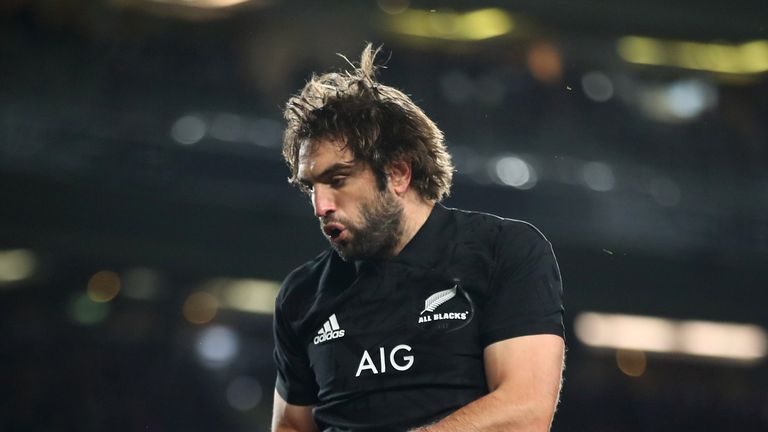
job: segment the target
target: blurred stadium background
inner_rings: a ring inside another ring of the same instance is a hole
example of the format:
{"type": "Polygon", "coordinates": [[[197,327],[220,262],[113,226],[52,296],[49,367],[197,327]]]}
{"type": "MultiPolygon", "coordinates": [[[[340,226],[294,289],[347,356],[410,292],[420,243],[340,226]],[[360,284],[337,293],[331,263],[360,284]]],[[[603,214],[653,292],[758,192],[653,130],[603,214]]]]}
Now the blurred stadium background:
{"type": "Polygon", "coordinates": [[[286,183],[287,172],[280,158],[281,106],[312,72],[344,68],[339,52],[355,60],[367,40],[385,46],[380,80],[407,91],[445,131],[458,171],[449,205],[533,221],[554,243],[565,281],[569,351],[565,385],[554,431],[768,431],[768,312],[768,5],[765,0],[699,1],[520,1],[79,0],[2,0],[0,10],[0,431],[267,431],[274,378],[270,327],[272,302],[282,276],[326,246],[306,200],[286,183]]]}

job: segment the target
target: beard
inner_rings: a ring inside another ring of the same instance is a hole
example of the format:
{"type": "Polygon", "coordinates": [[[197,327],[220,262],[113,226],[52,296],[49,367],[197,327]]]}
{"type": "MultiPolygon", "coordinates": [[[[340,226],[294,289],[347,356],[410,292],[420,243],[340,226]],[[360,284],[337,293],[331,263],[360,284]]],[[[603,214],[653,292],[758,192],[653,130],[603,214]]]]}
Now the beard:
{"type": "Polygon", "coordinates": [[[404,229],[403,224],[403,207],[391,191],[386,190],[375,193],[369,201],[362,202],[359,206],[359,211],[362,221],[359,225],[346,218],[331,217],[330,220],[339,222],[344,225],[349,234],[345,240],[337,242],[330,242],[333,248],[343,260],[348,261],[375,258],[382,258],[390,256],[402,237],[404,229]]]}

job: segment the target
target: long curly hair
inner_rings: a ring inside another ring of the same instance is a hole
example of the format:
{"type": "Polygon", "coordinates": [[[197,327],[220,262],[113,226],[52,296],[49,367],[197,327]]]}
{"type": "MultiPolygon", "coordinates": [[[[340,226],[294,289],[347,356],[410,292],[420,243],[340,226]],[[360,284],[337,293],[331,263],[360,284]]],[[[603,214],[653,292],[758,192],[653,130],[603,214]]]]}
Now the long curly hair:
{"type": "Polygon", "coordinates": [[[313,75],[300,92],[290,98],[283,113],[287,123],[283,138],[283,156],[291,171],[290,183],[297,185],[298,158],[301,145],[306,142],[312,143],[325,139],[337,139],[344,143],[357,160],[365,162],[375,173],[380,190],[386,187],[386,172],[391,163],[403,160],[410,162],[412,171],[411,185],[424,199],[438,201],[449,195],[454,169],[445,145],[443,133],[431,119],[405,94],[399,90],[376,82],[375,74],[377,67],[373,61],[382,48],[375,48],[369,42],[363,51],[359,65],[346,61],[354,68],[350,71],[313,75]]]}

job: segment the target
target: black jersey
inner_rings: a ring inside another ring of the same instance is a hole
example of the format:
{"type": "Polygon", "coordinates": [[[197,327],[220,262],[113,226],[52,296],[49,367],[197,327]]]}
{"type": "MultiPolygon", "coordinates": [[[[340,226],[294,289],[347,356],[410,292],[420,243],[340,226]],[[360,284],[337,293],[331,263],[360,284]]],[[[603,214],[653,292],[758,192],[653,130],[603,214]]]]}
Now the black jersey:
{"type": "Polygon", "coordinates": [[[482,349],[495,342],[523,335],[540,334],[563,335],[561,276],[550,244],[536,228],[527,223],[474,212],[448,209],[437,203],[423,226],[397,257],[379,261],[346,262],[330,249],[291,273],[284,282],[276,302],[274,326],[277,391],[291,405],[314,405],[313,416],[322,431],[398,431],[434,422],[487,393],[482,349]]]}

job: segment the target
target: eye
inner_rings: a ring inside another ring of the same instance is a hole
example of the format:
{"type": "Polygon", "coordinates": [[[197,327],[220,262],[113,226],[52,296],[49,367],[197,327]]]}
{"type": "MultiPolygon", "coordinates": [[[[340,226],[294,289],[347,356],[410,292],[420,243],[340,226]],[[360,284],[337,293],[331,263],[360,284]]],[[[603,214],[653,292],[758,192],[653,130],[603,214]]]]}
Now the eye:
{"type": "Polygon", "coordinates": [[[345,183],[346,179],[346,177],[342,176],[334,176],[329,183],[330,186],[334,188],[338,188],[342,187],[345,183]]]}

